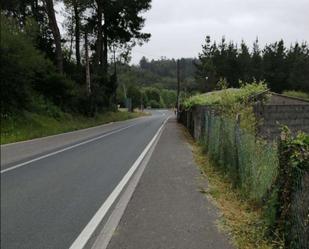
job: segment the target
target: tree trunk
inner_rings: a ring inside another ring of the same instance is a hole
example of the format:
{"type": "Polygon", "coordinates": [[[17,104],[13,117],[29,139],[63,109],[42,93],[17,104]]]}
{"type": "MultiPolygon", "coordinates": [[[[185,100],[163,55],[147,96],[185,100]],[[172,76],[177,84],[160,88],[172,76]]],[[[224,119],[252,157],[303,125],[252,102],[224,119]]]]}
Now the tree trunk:
{"type": "Polygon", "coordinates": [[[102,10],[103,12],[102,4],[102,0],[96,0],[97,4],[97,34],[96,47],[96,51],[95,62],[96,66],[99,66],[100,64],[101,59],[102,55],[102,10]]]}
{"type": "Polygon", "coordinates": [[[45,0],[47,13],[49,21],[49,24],[52,31],[53,37],[54,37],[56,50],[55,49],[56,55],[56,59],[58,71],[61,73],[63,73],[63,60],[61,44],[61,37],[59,29],[57,23],[54,9],[53,0],[45,0]]]}
{"type": "Polygon", "coordinates": [[[103,6],[103,15],[104,19],[103,32],[103,43],[102,50],[103,48],[102,55],[102,61],[101,61],[105,75],[107,75],[108,67],[108,41],[107,30],[108,20],[107,13],[108,11],[106,1],[104,1],[103,6]]]}
{"type": "Polygon", "coordinates": [[[76,0],[73,0],[74,15],[75,23],[75,52],[77,64],[79,67],[81,62],[80,51],[80,15],[77,2],[76,0]]]}
{"type": "Polygon", "coordinates": [[[89,59],[88,50],[88,46],[87,31],[85,31],[85,52],[86,68],[86,87],[87,95],[90,96],[91,92],[91,87],[90,74],[89,59]]]}
{"type": "Polygon", "coordinates": [[[106,22],[103,27],[104,36],[103,37],[103,49],[102,62],[101,62],[102,64],[104,73],[107,74],[108,68],[108,44],[106,28],[106,22]]]}

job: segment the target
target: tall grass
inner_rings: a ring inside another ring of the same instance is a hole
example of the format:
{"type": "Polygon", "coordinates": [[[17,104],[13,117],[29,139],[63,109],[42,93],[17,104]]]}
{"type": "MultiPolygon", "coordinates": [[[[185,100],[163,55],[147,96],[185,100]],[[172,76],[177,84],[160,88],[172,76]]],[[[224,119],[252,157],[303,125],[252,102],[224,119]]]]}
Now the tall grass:
{"type": "Polygon", "coordinates": [[[112,122],[135,118],[145,114],[141,113],[136,113],[122,112],[108,112],[96,115],[95,117],[88,117],[80,115],[74,115],[66,113],[59,113],[58,111],[56,116],[54,115],[38,113],[23,112],[18,115],[16,113],[14,116],[6,115],[1,115],[1,144],[3,144],[31,139],[66,132],[90,127],[112,122]]]}

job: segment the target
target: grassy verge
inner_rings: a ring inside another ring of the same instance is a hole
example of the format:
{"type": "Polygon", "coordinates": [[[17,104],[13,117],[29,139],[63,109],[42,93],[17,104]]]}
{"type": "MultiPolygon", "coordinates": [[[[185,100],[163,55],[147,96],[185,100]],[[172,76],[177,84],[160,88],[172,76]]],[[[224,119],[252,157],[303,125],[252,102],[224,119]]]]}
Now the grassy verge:
{"type": "Polygon", "coordinates": [[[130,119],[146,115],[145,113],[137,112],[131,113],[118,111],[120,112],[107,112],[102,114],[98,114],[96,117],[74,116],[66,113],[62,113],[56,117],[48,115],[39,114],[35,113],[25,112],[17,116],[3,117],[1,119],[1,144],[3,144],[20,141],[66,132],[90,127],[112,122],[130,119]]]}
{"type": "Polygon", "coordinates": [[[282,248],[280,242],[270,240],[266,235],[267,231],[267,227],[263,219],[262,212],[262,208],[255,205],[243,199],[241,194],[237,189],[233,188],[231,182],[223,173],[216,169],[211,161],[206,156],[202,148],[190,138],[192,146],[195,160],[208,182],[208,188],[201,191],[207,195],[219,209],[222,215],[218,224],[219,228],[231,235],[232,241],[236,248],[243,249],[265,249],[282,248]]]}
{"type": "Polygon", "coordinates": [[[309,100],[309,93],[298,91],[294,91],[290,90],[292,91],[284,91],[282,94],[287,96],[299,98],[307,100],[309,100]]]}

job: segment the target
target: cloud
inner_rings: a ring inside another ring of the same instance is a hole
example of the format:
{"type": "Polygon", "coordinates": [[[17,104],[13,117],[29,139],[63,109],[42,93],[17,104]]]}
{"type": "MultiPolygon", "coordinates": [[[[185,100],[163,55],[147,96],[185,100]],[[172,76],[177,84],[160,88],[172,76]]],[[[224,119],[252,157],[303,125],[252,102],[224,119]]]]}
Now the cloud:
{"type": "Polygon", "coordinates": [[[146,20],[144,31],[153,34],[150,42],[141,47],[137,47],[133,50],[132,57],[132,63],[138,63],[139,59],[144,55],[149,58],[159,58],[162,56],[178,58],[183,57],[196,57],[200,51],[206,35],[210,35],[215,40],[220,40],[223,35],[229,40],[240,42],[242,39],[251,44],[258,35],[261,45],[282,39],[288,44],[297,41],[309,41],[309,28],[308,30],[309,18],[308,12],[309,6],[309,0],[190,0],[153,0],[152,5],[152,9],[144,14],[146,20]]]}

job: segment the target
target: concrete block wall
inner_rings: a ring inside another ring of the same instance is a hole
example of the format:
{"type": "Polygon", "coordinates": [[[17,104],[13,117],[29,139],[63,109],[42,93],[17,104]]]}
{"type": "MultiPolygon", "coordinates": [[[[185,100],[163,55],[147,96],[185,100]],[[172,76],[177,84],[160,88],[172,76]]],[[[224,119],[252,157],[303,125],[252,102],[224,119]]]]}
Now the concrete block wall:
{"type": "Polygon", "coordinates": [[[267,104],[272,105],[304,105],[309,104],[309,101],[302,99],[294,97],[292,97],[270,92],[271,96],[269,99],[267,104]]]}
{"type": "MultiPolygon", "coordinates": [[[[294,134],[301,131],[309,133],[309,101],[289,97],[273,93],[269,101],[265,104],[258,102],[253,106],[255,114],[259,122],[257,129],[258,135],[268,140],[276,140],[280,134],[280,129],[282,125],[288,126],[294,134]]],[[[196,106],[190,110],[186,110],[182,111],[180,119],[182,123],[186,126],[193,137],[197,140],[202,136],[205,122],[205,112],[216,112],[214,106],[196,106]]]]}
{"type": "Polygon", "coordinates": [[[258,130],[259,135],[269,140],[273,140],[277,139],[280,134],[280,129],[282,125],[287,125],[294,134],[300,131],[304,132],[309,133],[309,104],[294,104],[288,105],[264,105],[258,104],[254,106],[254,111],[259,121],[258,130]]]}

